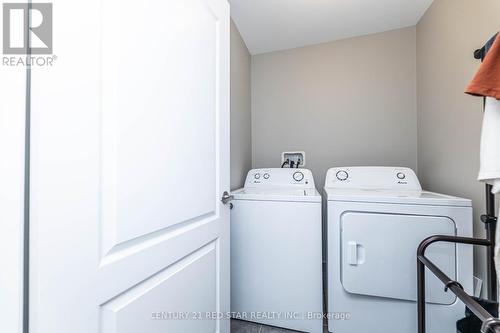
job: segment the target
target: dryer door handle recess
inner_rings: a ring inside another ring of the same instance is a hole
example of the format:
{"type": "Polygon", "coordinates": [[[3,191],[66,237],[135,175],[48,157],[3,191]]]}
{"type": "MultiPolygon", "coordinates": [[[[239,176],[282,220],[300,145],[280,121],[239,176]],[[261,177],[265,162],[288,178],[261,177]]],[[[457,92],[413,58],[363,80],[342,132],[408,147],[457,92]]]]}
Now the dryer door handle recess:
{"type": "Polygon", "coordinates": [[[363,264],[365,259],[364,260],[365,255],[363,246],[354,241],[349,241],[348,244],[348,263],[353,266],[356,266],[360,264],[363,264]]]}
{"type": "Polygon", "coordinates": [[[225,205],[229,203],[233,198],[233,195],[231,195],[227,192],[229,191],[224,191],[223,196],[222,194],[221,202],[225,205]]]}

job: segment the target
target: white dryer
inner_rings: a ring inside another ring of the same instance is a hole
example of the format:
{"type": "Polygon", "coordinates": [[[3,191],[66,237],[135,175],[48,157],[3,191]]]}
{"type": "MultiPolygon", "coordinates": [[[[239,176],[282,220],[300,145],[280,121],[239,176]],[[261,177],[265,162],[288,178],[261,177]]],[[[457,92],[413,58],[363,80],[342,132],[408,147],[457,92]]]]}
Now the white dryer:
{"type": "MultiPolygon", "coordinates": [[[[325,197],[327,240],[327,290],[328,326],[329,332],[340,333],[366,332],[383,333],[412,333],[417,331],[416,280],[416,253],[419,242],[431,235],[455,235],[472,237],[472,209],[470,200],[423,191],[415,174],[411,169],[390,167],[345,167],[330,169],[327,174],[324,191],[325,197]]],[[[427,270],[426,274],[427,320],[427,332],[432,333],[456,333],[456,320],[464,316],[464,305],[450,292],[444,292],[444,285],[427,270]]],[[[437,243],[429,246],[426,255],[451,278],[459,281],[468,293],[472,293],[473,283],[473,254],[471,245],[460,245],[437,243]]]]}
{"type": "Polygon", "coordinates": [[[248,173],[244,188],[233,192],[231,216],[231,309],[234,318],[305,332],[322,333],[322,303],[321,196],[315,187],[312,174],[308,169],[254,169],[248,173]]]}

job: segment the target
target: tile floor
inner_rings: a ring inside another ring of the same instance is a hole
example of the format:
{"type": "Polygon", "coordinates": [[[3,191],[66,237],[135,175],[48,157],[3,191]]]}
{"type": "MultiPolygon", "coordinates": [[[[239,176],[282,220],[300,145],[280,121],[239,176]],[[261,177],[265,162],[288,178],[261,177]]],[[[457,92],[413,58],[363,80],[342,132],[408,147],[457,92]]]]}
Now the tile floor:
{"type": "MultiPolygon", "coordinates": [[[[231,319],[231,333],[297,333],[297,331],[293,331],[274,327],[267,326],[259,324],[238,320],[231,319]]],[[[324,333],[328,333],[326,327],[324,329],[324,333]]]]}

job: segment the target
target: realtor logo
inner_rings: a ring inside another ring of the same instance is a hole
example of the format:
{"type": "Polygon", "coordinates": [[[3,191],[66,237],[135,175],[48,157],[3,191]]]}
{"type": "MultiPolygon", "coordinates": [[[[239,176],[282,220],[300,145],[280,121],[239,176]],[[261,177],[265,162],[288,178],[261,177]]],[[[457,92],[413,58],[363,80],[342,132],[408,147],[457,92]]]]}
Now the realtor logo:
{"type": "Polygon", "coordinates": [[[3,53],[12,55],[41,54],[52,54],[53,50],[52,37],[52,3],[5,3],[3,6],[3,53]]]}

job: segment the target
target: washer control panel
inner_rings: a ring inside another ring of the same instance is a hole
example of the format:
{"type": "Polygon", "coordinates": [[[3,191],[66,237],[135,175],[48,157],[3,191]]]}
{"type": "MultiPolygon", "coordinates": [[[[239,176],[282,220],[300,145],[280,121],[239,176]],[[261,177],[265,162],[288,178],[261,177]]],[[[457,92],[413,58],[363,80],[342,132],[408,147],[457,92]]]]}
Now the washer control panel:
{"type": "Polygon", "coordinates": [[[268,169],[253,169],[249,171],[246,178],[245,187],[283,186],[290,186],[300,188],[315,188],[314,181],[311,171],[307,169],[295,168],[270,168],[268,169]]]}
{"type": "Polygon", "coordinates": [[[328,170],[325,183],[325,187],[330,188],[372,189],[377,189],[398,190],[402,189],[407,190],[422,190],[421,186],[416,175],[412,169],[401,167],[337,167],[328,170]]]}

